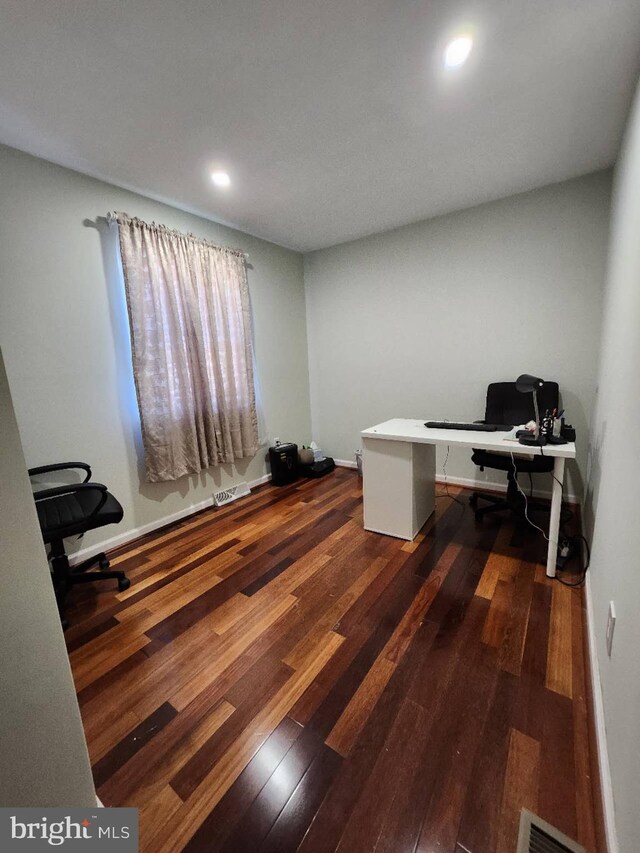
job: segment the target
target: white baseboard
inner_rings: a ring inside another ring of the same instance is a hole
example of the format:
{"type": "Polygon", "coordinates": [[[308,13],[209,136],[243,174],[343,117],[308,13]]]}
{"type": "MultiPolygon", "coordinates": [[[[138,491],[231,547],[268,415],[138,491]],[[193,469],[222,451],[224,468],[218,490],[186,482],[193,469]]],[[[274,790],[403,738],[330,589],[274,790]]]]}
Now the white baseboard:
{"type": "Polygon", "coordinates": [[[594,627],[595,626],[590,575],[587,571],[585,587],[587,623],[587,631],[590,662],[593,706],[595,721],[600,779],[606,838],[608,853],[619,853],[619,847],[615,822],[615,810],[608,752],[604,709],[594,627]]]}
{"type": "Polygon", "coordinates": [[[334,459],[335,465],[339,467],[354,469],[358,468],[357,467],[357,463],[354,461],[334,459]]]}
{"type": "MultiPolygon", "coordinates": [[[[495,482],[463,477],[451,476],[447,474],[446,482],[452,485],[457,485],[482,491],[484,489],[506,493],[507,489],[507,482],[495,482]]],[[[551,499],[551,491],[534,488],[531,495],[535,498],[551,499]]],[[[580,503],[579,499],[576,495],[567,493],[563,495],[563,500],[572,503],[580,503]]],[[[436,483],[445,484],[445,478],[441,475],[436,475],[436,483]]],[[[529,496],[529,490],[525,487],[524,492],[529,496]]]]}
{"type": "MultiPolygon", "coordinates": [[[[506,493],[507,487],[506,482],[492,482],[471,478],[467,478],[447,475],[446,482],[451,485],[457,485],[480,490],[485,489],[506,493]]],[[[355,469],[357,466],[355,461],[334,459],[336,466],[341,467],[355,469]]],[[[534,488],[533,493],[533,497],[551,499],[551,491],[543,490],[534,488]]],[[[574,494],[564,494],[563,500],[573,503],[580,503],[579,499],[574,494]]],[[[436,475],[436,482],[440,484],[445,484],[445,478],[441,475],[436,475]]],[[[528,495],[528,489],[524,490],[528,495]]]]}
{"type": "MultiPolygon", "coordinates": [[[[211,497],[195,504],[191,504],[176,512],[109,538],[98,543],[93,544],[74,553],[69,555],[69,564],[74,565],[103,551],[107,551],[128,543],[158,529],[181,520],[202,510],[213,507],[213,492],[211,497]]],[[[249,487],[254,488],[270,481],[272,475],[266,474],[255,480],[249,482],[249,487]]]]}

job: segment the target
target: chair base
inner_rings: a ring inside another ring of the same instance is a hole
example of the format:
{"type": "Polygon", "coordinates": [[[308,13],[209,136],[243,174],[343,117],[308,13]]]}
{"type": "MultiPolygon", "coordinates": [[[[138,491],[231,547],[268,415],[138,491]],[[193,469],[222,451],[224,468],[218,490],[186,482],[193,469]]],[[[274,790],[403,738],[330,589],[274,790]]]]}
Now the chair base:
{"type": "MultiPolygon", "coordinates": [[[[525,500],[519,489],[514,472],[508,472],[508,485],[506,497],[480,492],[473,492],[469,499],[470,506],[474,507],[476,520],[481,521],[485,515],[505,511],[512,512],[522,520],[527,521],[525,510],[525,500]],[[486,501],[489,505],[478,507],[478,500],[486,501]]],[[[549,504],[531,499],[527,499],[526,504],[527,513],[538,511],[549,512],[549,504]]]]}
{"type": "Polygon", "coordinates": [[[124,571],[109,570],[109,561],[106,554],[102,552],[73,567],[70,566],[68,558],[64,550],[64,545],[63,541],[52,542],[49,557],[56,600],[64,629],[68,624],[64,612],[66,599],[69,589],[76,584],[89,583],[102,580],[118,580],[118,591],[124,591],[130,587],[130,582],[124,571]],[[92,567],[97,565],[101,566],[99,571],[89,571],[92,567]]]}

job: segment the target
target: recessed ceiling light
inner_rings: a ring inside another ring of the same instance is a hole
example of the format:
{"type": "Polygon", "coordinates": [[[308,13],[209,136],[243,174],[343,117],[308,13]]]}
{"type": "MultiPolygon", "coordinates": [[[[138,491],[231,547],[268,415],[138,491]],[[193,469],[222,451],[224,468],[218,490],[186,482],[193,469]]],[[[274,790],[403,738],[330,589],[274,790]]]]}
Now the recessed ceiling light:
{"type": "Polygon", "coordinates": [[[468,58],[472,48],[473,42],[471,36],[459,36],[450,41],[445,49],[444,58],[445,67],[450,68],[460,67],[468,58]]]}
{"type": "Polygon", "coordinates": [[[221,171],[216,171],[211,174],[211,178],[214,184],[219,187],[227,187],[231,185],[231,180],[227,172],[221,171]]]}

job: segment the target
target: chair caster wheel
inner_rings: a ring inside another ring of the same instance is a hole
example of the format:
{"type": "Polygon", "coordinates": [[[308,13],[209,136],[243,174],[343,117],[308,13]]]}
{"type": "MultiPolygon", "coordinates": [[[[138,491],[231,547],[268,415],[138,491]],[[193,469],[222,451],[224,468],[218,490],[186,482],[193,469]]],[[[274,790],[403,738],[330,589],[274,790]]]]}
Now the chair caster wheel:
{"type": "Polygon", "coordinates": [[[476,507],[478,503],[478,499],[477,495],[473,494],[469,497],[469,502],[470,506],[475,507],[476,507]]]}
{"type": "Polygon", "coordinates": [[[127,578],[123,578],[118,580],[118,590],[121,592],[126,590],[130,587],[131,581],[127,578]]]}
{"type": "Polygon", "coordinates": [[[99,565],[100,569],[105,571],[108,570],[110,565],[109,561],[106,557],[101,559],[100,558],[99,565]]]}

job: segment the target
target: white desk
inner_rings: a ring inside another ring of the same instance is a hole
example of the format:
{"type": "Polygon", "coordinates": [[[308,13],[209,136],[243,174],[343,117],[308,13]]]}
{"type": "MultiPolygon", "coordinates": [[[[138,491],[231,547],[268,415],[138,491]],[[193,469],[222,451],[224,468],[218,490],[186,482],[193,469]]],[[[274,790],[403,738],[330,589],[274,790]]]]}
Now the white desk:
{"type": "Polygon", "coordinates": [[[525,447],[515,442],[503,440],[507,433],[426,428],[424,424],[425,420],[393,419],[365,430],[361,434],[363,446],[363,465],[364,527],[368,530],[409,540],[414,538],[435,509],[435,445],[475,448],[504,453],[524,453],[554,457],[554,476],[548,537],[547,576],[555,577],[557,549],[565,459],[576,457],[575,443],[537,447],[525,447]]]}

